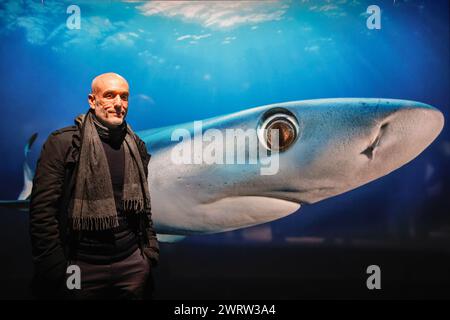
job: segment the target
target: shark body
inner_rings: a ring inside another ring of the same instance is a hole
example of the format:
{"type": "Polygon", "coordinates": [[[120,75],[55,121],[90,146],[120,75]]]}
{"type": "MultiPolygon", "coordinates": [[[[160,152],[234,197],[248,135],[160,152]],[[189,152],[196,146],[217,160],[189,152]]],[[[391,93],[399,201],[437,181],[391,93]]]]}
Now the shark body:
{"type": "MultiPolygon", "coordinates": [[[[418,102],[404,100],[350,98],[346,99],[328,99],[297,101],[263,106],[209,119],[203,121],[203,130],[212,129],[225,135],[228,129],[238,130],[238,140],[249,129],[264,130],[266,126],[275,125],[287,134],[283,136],[288,146],[278,152],[279,169],[275,175],[261,175],[261,164],[223,164],[217,163],[173,164],[174,149],[193,141],[173,139],[174,130],[180,129],[194,134],[194,124],[190,123],[136,132],[146,144],[152,156],[149,166],[149,185],[152,198],[152,211],[155,228],[160,235],[184,235],[214,233],[243,228],[275,220],[295,212],[304,204],[309,204],[341,194],[381,177],[404,165],[419,155],[440,133],[444,124],[443,114],[434,107],[418,102]]],[[[30,190],[30,185],[25,176],[25,186],[19,201],[4,201],[0,206],[12,206],[25,207],[30,190]]],[[[264,135],[257,135],[259,148],[268,148],[268,142],[264,140],[264,135]]],[[[245,138],[236,147],[237,149],[246,147],[245,138]]],[[[224,156],[231,151],[223,150],[224,156]]]]}

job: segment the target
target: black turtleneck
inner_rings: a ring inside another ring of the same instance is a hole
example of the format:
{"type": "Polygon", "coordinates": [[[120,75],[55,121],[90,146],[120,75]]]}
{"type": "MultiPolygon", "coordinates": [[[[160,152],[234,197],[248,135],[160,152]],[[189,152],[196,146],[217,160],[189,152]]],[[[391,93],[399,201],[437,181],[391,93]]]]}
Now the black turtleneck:
{"type": "MultiPolygon", "coordinates": [[[[118,213],[119,223],[118,227],[110,230],[100,231],[83,231],[79,234],[80,240],[78,244],[77,259],[91,263],[104,264],[122,260],[133,253],[138,247],[138,242],[136,232],[137,222],[133,215],[123,214],[119,209],[118,213]]],[[[111,177],[114,196],[117,209],[123,194],[125,160],[124,143],[124,131],[116,130],[112,134],[104,135],[99,133],[108,163],[111,177]]]]}

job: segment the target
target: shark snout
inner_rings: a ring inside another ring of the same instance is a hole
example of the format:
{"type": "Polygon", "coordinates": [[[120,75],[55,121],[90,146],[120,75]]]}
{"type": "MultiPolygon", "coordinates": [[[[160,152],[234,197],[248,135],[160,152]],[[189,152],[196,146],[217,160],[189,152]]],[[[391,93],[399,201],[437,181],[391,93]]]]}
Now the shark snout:
{"type": "Polygon", "coordinates": [[[372,164],[374,172],[388,173],[407,163],[416,157],[428,146],[434,141],[441,131],[444,125],[444,116],[440,111],[431,106],[415,102],[385,100],[380,103],[380,108],[387,108],[387,116],[377,119],[376,123],[367,140],[367,145],[361,150],[360,155],[372,164]],[[384,166],[384,170],[380,169],[384,166]]]}
{"type": "MultiPolygon", "coordinates": [[[[304,130],[292,157],[298,164],[295,169],[286,174],[300,191],[297,196],[301,203],[312,203],[349,191],[388,174],[406,164],[415,158],[433,142],[444,127],[444,116],[439,110],[431,106],[417,102],[401,100],[379,99],[342,99],[327,107],[328,101],[323,102],[313,110],[313,116],[309,118],[304,115],[302,127],[304,130]],[[317,121],[320,114],[326,114],[317,121]]],[[[300,112],[298,117],[302,119],[300,112]]]]}

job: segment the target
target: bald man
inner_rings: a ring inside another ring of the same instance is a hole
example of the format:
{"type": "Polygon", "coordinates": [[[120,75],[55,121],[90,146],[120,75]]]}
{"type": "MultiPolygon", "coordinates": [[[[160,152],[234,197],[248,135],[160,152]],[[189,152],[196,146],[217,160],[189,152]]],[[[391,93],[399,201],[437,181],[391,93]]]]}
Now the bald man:
{"type": "Polygon", "coordinates": [[[107,73],[97,76],[92,82],[92,88],[88,98],[89,110],[75,118],[75,125],[53,131],[44,144],[37,164],[30,201],[30,233],[35,270],[32,289],[37,298],[112,299],[140,299],[150,296],[153,287],[152,270],[159,260],[159,248],[152,222],[150,196],[147,182],[149,155],[144,142],[136,135],[125,120],[128,110],[129,85],[123,77],[114,73],[107,73]]]}

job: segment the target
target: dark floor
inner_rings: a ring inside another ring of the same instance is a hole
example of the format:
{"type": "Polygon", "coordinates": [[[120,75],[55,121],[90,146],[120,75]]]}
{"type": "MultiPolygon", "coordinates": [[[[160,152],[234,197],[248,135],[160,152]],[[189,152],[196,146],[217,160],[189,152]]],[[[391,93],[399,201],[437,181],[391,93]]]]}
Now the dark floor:
{"type": "MultiPolygon", "coordinates": [[[[317,245],[291,244],[287,245],[261,244],[242,246],[238,244],[212,245],[185,243],[161,244],[162,260],[154,275],[156,282],[155,299],[179,299],[184,300],[207,299],[312,299],[316,298],[347,299],[377,299],[381,298],[394,299],[426,299],[433,298],[450,299],[450,255],[441,250],[405,248],[361,247],[344,247],[317,245]],[[381,267],[381,290],[368,290],[366,286],[367,277],[366,268],[373,263],[381,267]]],[[[31,299],[27,284],[30,266],[17,265],[14,273],[0,275],[0,299],[31,299]]],[[[10,256],[8,262],[10,266],[17,262],[19,256],[10,256]]]]}
{"type": "MultiPolygon", "coordinates": [[[[345,299],[364,298],[433,298],[450,299],[450,236],[433,240],[410,240],[402,243],[398,242],[357,240],[322,241],[315,238],[284,242],[275,241],[265,238],[264,227],[257,232],[263,231],[258,241],[247,239],[250,234],[244,234],[244,239],[234,234],[230,237],[221,236],[220,241],[208,242],[206,236],[191,237],[185,241],[171,244],[161,243],[161,263],[154,271],[156,282],[155,299],[297,299],[320,298],[345,299]],[[381,269],[381,290],[367,290],[366,281],[369,276],[366,272],[368,265],[378,265],[381,269]]],[[[28,233],[28,214],[3,209],[0,227],[0,299],[32,299],[28,286],[32,272],[30,244],[28,233]]]]}
{"type": "Polygon", "coordinates": [[[196,247],[180,244],[171,247],[163,246],[163,252],[165,257],[155,275],[158,281],[156,295],[157,299],[297,299],[320,298],[345,299],[366,298],[419,298],[423,299],[434,298],[450,299],[450,255],[441,250],[369,247],[354,248],[329,246],[281,245],[256,245],[243,247],[238,245],[229,245],[224,247],[208,246],[196,247]],[[366,272],[367,267],[374,264],[381,268],[381,290],[367,290],[366,281],[369,276],[366,272]]]}

